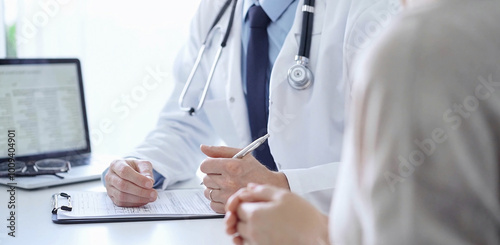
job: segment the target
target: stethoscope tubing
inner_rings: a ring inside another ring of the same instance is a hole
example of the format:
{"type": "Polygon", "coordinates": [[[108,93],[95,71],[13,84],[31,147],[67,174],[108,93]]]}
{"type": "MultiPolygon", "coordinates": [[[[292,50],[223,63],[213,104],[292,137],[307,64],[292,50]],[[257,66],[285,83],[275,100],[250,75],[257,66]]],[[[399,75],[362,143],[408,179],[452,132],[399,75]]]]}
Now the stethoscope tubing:
{"type": "MultiPolygon", "coordinates": [[[[218,63],[220,59],[223,49],[227,43],[231,29],[233,25],[236,8],[237,0],[226,0],[212,24],[201,46],[194,64],[179,98],[178,102],[180,109],[187,112],[191,115],[200,110],[204,103],[218,63]],[[225,33],[218,50],[216,54],[200,98],[196,107],[184,107],[184,101],[187,93],[192,84],[194,78],[202,59],[208,45],[208,41],[212,31],[225,13],[231,4],[233,3],[231,10],[230,16],[225,33]]],[[[295,59],[297,63],[289,70],[288,75],[289,81],[291,86],[296,89],[301,90],[308,88],[312,82],[313,78],[313,74],[308,67],[308,62],[310,53],[314,15],[314,6],[315,0],[304,0],[304,3],[302,7],[303,17],[299,51],[295,59]],[[301,81],[296,81],[291,77],[292,71],[297,66],[301,69],[305,72],[307,80],[301,81]]]]}
{"type": "Polygon", "coordinates": [[[229,38],[230,30],[233,24],[237,0],[227,0],[217,15],[217,16],[207,34],[198,53],[195,63],[189,75],[185,85],[182,91],[178,101],[179,106],[181,110],[189,112],[190,115],[192,115],[197,111],[201,109],[205,101],[209,88],[223,49],[226,46],[228,38],[229,38]],[[229,5],[234,1],[225,34],[218,50],[215,57],[204,87],[201,97],[196,107],[185,107],[183,103],[187,93],[191,85],[204,53],[206,49],[208,40],[211,33],[226,11],[229,5]]]}
{"type": "Polygon", "coordinates": [[[298,55],[307,58],[311,57],[310,56],[310,50],[312,37],[312,33],[314,16],[314,8],[315,0],[305,0],[303,5],[302,7],[303,17],[302,24],[301,37],[298,55]]]}

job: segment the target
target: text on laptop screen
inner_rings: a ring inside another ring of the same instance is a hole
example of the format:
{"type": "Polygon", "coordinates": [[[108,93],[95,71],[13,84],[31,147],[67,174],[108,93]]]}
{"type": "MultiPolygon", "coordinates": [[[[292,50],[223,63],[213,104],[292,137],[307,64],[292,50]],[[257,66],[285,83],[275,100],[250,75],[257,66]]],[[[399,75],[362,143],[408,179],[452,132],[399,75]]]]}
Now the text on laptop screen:
{"type": "MultiPolygon", "coordinates": [[[[85,149],[87,145],[82,106],[77,65],[72,63],[53,64],[28,64],[0,65],[0,144],[7,144],[8,130],[14,129],[16,133],[16,157],[24,156],[85,149]]],[[[8,151],[1,151],[0,158],[7,158],[8,151]]]]}

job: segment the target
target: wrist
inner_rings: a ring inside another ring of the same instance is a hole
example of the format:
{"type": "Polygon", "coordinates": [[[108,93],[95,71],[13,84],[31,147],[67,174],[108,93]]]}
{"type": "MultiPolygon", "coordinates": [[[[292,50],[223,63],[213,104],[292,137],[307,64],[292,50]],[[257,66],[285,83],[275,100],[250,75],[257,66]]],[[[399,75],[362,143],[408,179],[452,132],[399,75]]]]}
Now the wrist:
{"type": "Polygon", "coordinates": [[[286,176],[283,172],[272,172],[272,173],[275,177],[275,181],[274,185],[278,187],[283,188],[289,190],[290,190],[290,188],[287,177],[286,176]]]}
{"type": "Polygon", "coordinates": [[[322,244],[331,244],[330,242],[328,224],[329,226],[329,220],[328,216],[321,213],[319,213],[320,217],[319,217],[321,224],[321,229],[319,229],[320,233],[320,238],[322,242],[322,244]]]}

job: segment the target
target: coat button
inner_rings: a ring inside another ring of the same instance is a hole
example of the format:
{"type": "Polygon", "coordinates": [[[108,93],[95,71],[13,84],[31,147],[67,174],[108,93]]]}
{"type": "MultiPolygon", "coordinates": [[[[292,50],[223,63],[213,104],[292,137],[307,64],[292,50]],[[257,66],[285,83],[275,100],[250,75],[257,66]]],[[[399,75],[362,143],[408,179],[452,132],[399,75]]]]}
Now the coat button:
{"type": "Polygon", "coordinates": [[[229,101],[232,103],[236,102],[235,101],[235,98],[234,97],[230,97],[229,101]]]}

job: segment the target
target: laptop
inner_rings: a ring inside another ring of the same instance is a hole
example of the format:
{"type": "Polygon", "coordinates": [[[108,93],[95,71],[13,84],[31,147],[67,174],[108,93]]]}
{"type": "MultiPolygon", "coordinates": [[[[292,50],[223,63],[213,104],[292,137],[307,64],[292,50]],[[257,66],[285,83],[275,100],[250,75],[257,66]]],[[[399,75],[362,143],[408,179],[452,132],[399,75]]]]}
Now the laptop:
{"type": "Polygon", "coordinates": [[[65,172],[53,174],[29,176],[22,176],[14,175],[14,181],[7,177],[0,177],[0,184],[8,185],[16,182],[17,188],[32,189],[99,179],[103,170],[108,166],[112,158],[108,156],[98,156],[91,154],[91,149],[84,95],[81,67],[78,59],[0,59],[0,166],[5,170],[10,159],[13,155],[17,166],[29,165],[31,169],[38,167],[36,171],[45,169],[37,164],[49,161],[63,162],[69,165],[65,172]]]}

